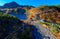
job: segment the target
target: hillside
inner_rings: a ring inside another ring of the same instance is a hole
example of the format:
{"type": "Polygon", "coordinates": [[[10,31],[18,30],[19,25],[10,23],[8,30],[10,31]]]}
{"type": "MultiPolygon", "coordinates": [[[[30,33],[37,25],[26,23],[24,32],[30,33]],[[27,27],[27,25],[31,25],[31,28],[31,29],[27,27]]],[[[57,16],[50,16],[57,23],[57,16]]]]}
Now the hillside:
{"type": "Polygon", "coordinates": [[[32,39],[32,34],[31,36],[32,32],[31,34],[32,30],[31,25],[27,24],[13,16],[6,14],[0,13],[0,39],[32,39]]]}
{"type": "Polygon", "coordinates": [[[41,19],[42,20],[43,19],[50,22],[60,23],[60,8],[56,6],[40,6],[42,7],[34,8],[30,9],[27,14],[28,19],[36,20],[40,20],[41,19]]]}

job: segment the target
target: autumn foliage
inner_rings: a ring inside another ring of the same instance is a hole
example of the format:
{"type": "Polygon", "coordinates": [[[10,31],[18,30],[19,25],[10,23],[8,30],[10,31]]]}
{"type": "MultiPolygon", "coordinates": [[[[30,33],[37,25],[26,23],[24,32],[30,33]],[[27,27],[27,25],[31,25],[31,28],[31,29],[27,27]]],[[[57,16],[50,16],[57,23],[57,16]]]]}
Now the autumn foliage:
{"type": "Polygon", "coordinates": [[[31,19],[35,19],[35,14],[39,13],[40,11],[40,10],[36,8],[34,8],[30,9],[28,12],[27,10],[27,15],[28,19],[33,18],[31,19]]]}
{"type": "Polygon", "coordinates": [[[36,20],[36,15],[38,15],[37,18],[39,16],[40,19],[42,19],[46,20],[50,22],[60,23],[60,10],[59,12],[60,9],[60,8],[59,8],[55,6],[40,6],[42,7],[34,8],[33,8],[27,11],[28,12],[27,15],[28,19],[33,18],[31,19],[36,20]]]}

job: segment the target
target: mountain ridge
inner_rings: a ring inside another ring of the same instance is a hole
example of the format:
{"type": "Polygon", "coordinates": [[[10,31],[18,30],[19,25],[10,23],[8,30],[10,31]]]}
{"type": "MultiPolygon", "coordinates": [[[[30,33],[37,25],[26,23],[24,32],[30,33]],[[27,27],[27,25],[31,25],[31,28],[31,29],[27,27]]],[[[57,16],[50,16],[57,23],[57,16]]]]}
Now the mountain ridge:
{"type": "Polygon", "coordinates": [[[0,8],[15,8],[22,7],[20,8],[25,7],[33,7],[34,9],[34,6],[24,5],[20,5],[17,3],[13,1],[12,2],[6,3],[2,6],[0,6],[0,8]]]}

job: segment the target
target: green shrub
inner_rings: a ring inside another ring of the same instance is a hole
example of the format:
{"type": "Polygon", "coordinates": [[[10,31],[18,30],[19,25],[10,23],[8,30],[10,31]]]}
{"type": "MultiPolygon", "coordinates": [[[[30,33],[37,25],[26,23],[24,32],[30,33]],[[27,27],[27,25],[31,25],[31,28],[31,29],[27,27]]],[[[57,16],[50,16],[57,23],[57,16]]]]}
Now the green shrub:
{"type": "Polygon", "coordinates": [[[56,33],[60,32],[58,30],[58,26],[54,25],[52,27],[51,25],[51,30],[56,33]]]}

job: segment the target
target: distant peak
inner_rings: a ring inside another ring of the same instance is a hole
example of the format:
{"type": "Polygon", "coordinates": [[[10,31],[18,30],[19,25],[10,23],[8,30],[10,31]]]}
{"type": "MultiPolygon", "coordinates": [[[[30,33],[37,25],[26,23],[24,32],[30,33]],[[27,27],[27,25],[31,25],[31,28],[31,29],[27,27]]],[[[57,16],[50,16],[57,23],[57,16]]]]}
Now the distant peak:
{"type": "Polygon", "coordinates": [[[7,8],[15,8],[21,6],[19,4],[14,1],[12,1],[12,2],[4,4],[4,6],[2,7],[7,8]]]}
{"type": "Polygon", "coordinates": [[[13,2],[9,2],[12,3],[17,3],[15,1],[11,1],[13,2]]]}

